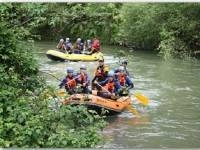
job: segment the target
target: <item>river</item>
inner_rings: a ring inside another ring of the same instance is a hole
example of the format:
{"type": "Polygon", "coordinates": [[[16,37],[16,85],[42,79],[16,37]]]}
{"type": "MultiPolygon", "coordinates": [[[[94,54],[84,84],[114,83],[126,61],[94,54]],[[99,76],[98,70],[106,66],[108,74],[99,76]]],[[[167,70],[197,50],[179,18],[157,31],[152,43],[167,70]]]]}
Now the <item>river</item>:
{"type": "MultiPolygon", "coordinates": [[[[128,111],[126,111],[116,117],[112,117],[108,119],[109,123],[107,127],[101,132],[105,139],[104,144],[100,145],[101,148],[200,148],[200,77],[200,62],[191,60],[176,60],[164,61],[159,57],[152,53],[133,51],[135,52],[129,52],[128,48],[123,50],[126,51],[126,59],[128,59],[128,68],[135,85],[135,89],[131,92],[138,91],[147,96],[150,100],[150,104],[146,107],[143,106],[136,101],[133,96],[133,102],[140,114],[138,118],[128,111]]],[[[35,43],[38,48],[36,55],[42,72],[50,73],[60,79],[64,77],[66,73],[66,67],[71,66],[78,70],[80,64],[86,64],[91,79],[94,73],[95,66],[98,62],[53,62],[46,57],[45,52],[49,49],[55,49],[56,43],[48,42],[35,43]]],[[[114,57],[113,54],[123,48],[117,47],[103,47],[102,50],[105,56],[105,63],[109,65],[111,69],[118,66],[119,59],[114,57]]],[[[42,74],[47,77],[47,83],[53,85],[58,86],[59,81],[45,73],[42,74]]]]}

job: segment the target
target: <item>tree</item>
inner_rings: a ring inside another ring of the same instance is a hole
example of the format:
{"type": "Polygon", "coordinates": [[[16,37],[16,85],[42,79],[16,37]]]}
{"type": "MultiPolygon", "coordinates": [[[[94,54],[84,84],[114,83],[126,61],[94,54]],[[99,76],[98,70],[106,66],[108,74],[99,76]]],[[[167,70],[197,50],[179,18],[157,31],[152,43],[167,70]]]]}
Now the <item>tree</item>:
{"type": "Polygon", "coordinates": [[[20,16],[16,15],[12,19],[12,15],[18,12],[12,10],[21,10],[22,6],[21,4],[13,6],[14,5],[8,3],[0,6],[2,9],[0,27],[0,59],[1,63],[0,68],[0,80],[1,84],[0,91],[0,147],[28,147],[34,148],[38,147],[42,148],[47,147],[94,147],[101,139],[98,132],[105,124],[104,119],[93,112],[88,112],[84,106],[78,107],[63,106],[59,109],[50,109],[47,99],[46,91],[53,90],[51,91],[53,99],[57,99],[58,98],[53,91],[55,90],[46,86],[43,78],[38,75],[38,66],[31,52],[33,49],[31,42],[25,40],[25,37],[30,38],[32,33],[25,34],[29,31],[29,23],[34,22],[35,18],[27,24],[20,28],[20,23],[25,21],[19,21],[20,16]],[[16,23],[13,25],[13,21],[16,23]]]}

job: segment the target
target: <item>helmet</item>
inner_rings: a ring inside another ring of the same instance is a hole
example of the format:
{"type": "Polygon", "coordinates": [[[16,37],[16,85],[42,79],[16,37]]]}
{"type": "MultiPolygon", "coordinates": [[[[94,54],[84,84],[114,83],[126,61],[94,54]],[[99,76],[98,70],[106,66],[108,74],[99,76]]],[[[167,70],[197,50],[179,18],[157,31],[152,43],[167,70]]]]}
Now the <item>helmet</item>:
{"type": "Polygon", "coordinates": [[[127,62],[128,61],[124,60],[120,63],[122,64],[126,64],[127,66],[127,62]]]}
{"type": "Polygon", "coordinates": [[[91,39],[90,41],[88,38],[87,43],[91,43],[91,39]]]}
{"type": "Polygon", "coordinates": [[[64,42],[64,39],[60,39],[60,42],[64,42]]]}
{"type": "Polygon", "coordinates": [[[111,69],[108,73],[108,77],[113,77],[114,75],[114,71],[112,70],[111,69]]]}
{"type": "Polygon", "coordinates": [[[104,62],[104,58],[102,57],[100,57],[98,61],[100,61],[104,62]]]}
{"type": "Polygon", "coordinates": [[[80,69],[86,70],[86,67],[83,63],[80,67],[80,69]]]}
{"type": "Polygon", "coordinates": [[[79,38],[78,37],[77,42],[80,42],[81,40],[81,38],[79,38]]]}
{"type": "Polygon", "coordinates": [[[120,66],[119,69],[119,71],[124,71],[124,69],[125,71],[124,66],[120,66]]]}
{"type": "Polygon", "coordinates": [[[66,38],[66,41],[69,41],[70,39],[71,38],[66,38]]]}
{"type": "Polygon", "coordinates": [[[67,73],[73,73],[74,71],[72,67],[67,67],[67,73]]]}

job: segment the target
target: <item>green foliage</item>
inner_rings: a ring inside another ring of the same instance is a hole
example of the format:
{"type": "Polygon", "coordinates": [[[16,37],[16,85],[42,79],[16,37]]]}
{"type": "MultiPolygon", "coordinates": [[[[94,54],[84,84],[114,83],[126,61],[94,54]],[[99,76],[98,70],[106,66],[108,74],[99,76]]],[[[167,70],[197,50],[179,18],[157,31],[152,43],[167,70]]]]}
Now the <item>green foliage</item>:
{"type": "Polygon", "coordinates": [[[161,55],[166,59],[174,57],[183,57],[194,56],[196,51],[199,51],[200,45],[198,44],[200,39],[200,26],[199,22],[200,18],[198,14],[200,13],[200,5],[196,3],[192,4],[180,3],[171,4],[173,3],[164,4],[166,3],[161,4],[157,3],[158,4],[125,4],[122,8],[121,13],[123,20],[122,24],[120,25],[120,29],[118,35],[118,40],[123,42],[127,45],[132,45],[138,49],[151,50],[159,50],[161,55]]]}
{"type": "Polygon", "coordinates": [[[96,36],[102,39],[101,41],[105,43],[106,42],[111,42],[111,41],[114,36],[113,34],[117,32],[116,27],[119,21],[118,20],[120,19],[116,18],[116,17],[118,13],[118,8],[117,10],[119,4],[110,4],[86,3],[84,4],[63,4],[63,6],[59,6],[55,12],[56,13],[50,16],[52,17],[48,19],[51,21],[49,22],[54,24],[58,31],[58,35],[69,36],[74,40],[78,37],[81,37],[85,39],[88,39],[96,36]]]}
{"type": "MultiPolygon", "coordinates": [[[[17,32],[16,33],[18,38],[31,40],[33,38],[41,38],[44,40],[57,40],[60,38],[70,37],[73,42],[79,37],[83,39],[89,39],[95,37],[100,37],[101,43],[126,45],[135,49],[150,50],[158,50],[159,54],[165,58],[172,57],[185,57],[196,56],[199,52],[200,44],[200,26],[199,21],[200,5],[197,3],[156,3],[152,4],[146,3],[126,3],[122,4],[118,3],[5,3],[0,6],[1,18],[1,22],[8,22],[7,26],[17,32]]],[[[3,56],[5,60],[8,56],[3,56]]]]}
{"type": "Polygon", "coordinates": [[[36,35],[34,35],[30,32],[36,28],[45,21],[46,17],[44,16],[46,12],[47,9],[45,5],[37,3],[4,3],[0,5],[1,14],[0,18],[1,22],[7,22],[7,26],[8,28],[12,28],[14,31],[15,32],[16,30],[21,32],[17,32],[14,34],[18,34],[17,38],[24,39],[30,39],[30,40],[34,37],[39,37],[36,35]]]}
{"type": "MultiPolygon", "coordinates": [[[[44,97],[46,91],[53,90],[45,86],[45,82],[38,74],[38,66],[31,53],[34,47],[31,47],[32,43],[27,41],[20,41],[26,37],[30,37],[25,32],[29,30],[25,26],[21,28],[20,27],[16,27],[11,28],[12,22],[7,18],[10,18],[14,12],[10,12],[10,9],[15,9],[19,6],[23,8],[23,4],[17,4],[13,5],[8,3],[0,6],[2,13],[0,27],[0,80],[1,84],[0,91],[0,147],[27,147],[31,148],[62,147],[94,147],[101,139],[98,132],[105,124],[103,118],[93,113],[88,112],[85,107],[77,107],[63,106],[58,109],[50,109],[49,104],[48,97],[44,97]],[[4,14],[6,18],[2,17],[4,14]]],[[[58,99],[55,94],[51,96],[55,99],[58,99]]],[[[24,8],[28,7],[32,8],[32,5],[28,5],[24,8]]],[[[19,25],[17,21],[15,23],[19,25]]]]}
{"type": "Polygon", "coordinates": [[[175,37],[173,32],[168,32],[164,30],[165,31],[161,32],[161,36],[163,40],[160,43],[158,48],[159,52],[160,55],[166,60],[170,59],[171,58],[176,56],[179,57],[183,57],[187,58],[188,56],[186,45],[184,42],[179,39],[175,37]]]}
{"type": "Polygon", "coordinates": [[[103,3],[47,3],[43,4],[33,3],[27,3],[17,4],[13,3],[11,4],[9,3],[2,6],[2,12],[8,14],[4,17],[8,21],[13,22],[15,26],[19,26],[23,25],[23,28],[27,30],[27,34],[31,34],[36,35],[41,35],[43,39],[47,39],[52,38],[50,39],[57,40],[61,37],[70,37],[74,40],[79,37],[86,39],[97,37],[101,38],[101,42],[108,43],[114,42],[114,36],[118,31],[118,24],[120,23],[119,10],[122,4],[112,3],[107,4],[103,3]],[[12,11],[14,8],[15,12],[12,11]]]}

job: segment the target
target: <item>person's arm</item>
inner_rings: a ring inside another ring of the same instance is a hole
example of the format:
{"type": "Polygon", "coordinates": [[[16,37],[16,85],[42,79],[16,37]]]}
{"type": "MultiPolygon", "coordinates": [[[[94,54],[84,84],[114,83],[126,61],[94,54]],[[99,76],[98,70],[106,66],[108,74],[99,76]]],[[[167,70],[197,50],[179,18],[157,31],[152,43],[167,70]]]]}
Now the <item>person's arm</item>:
{"type": "Polygon", "coordinates": [[[118,80],[115,80],[115,90],[114,91],[115,95],[118,95],[121,89],[121,86],[118,80]]]}
{"type": "Polygon", "coordinates": [[[59,42],[56,47],[56,48],[60,49],[61,45],[60,47],[61,43],[59,42]]]}
{"type": "Polygon", "coordinates": [[[77,82],[80,83],[81,83],[81,80],[84,75],[86,79],[82,84],[85,84],[85,86],[88,86],[90,81],[88,75],[86,74],[87,75],[81,74],[78,75],[82,78],[80,79],[81,78],[77,78],[77,82]]]}
{"type": "Polygon", "coordinates": [[[84,42],[83,49],[84,51],[87,50],[87,46],[86,42],[84,42]]]}
{"type": "Polygon", "coordinates": [[[128,77],[130,75],[128,70],[126,70],[126,73],[128,77]]]}
{"type": "Polygon", "coordinates": [[[61,88],[65,85],[66,81],[66,78],[64,78],[59,85],[60,89],[61,88]]]}
{"type": "Polygon", "coordinates": [[[104,72],[106,78],[109,71],[109,66],[107,65],[104,66],[104,72]]]}
{"type": "Polygon", "coordinates": [[[63,49],[66,50],[66,46],[64,42],[63,45],[63,49]]]}
{"type": "Polygon", "coordinates": [[[76,82],[81,84],[82,77],[81,79],[82,75],[79,73],[75,74],[74,73],[74,78],[76,81],[76,82]]]}
{"type": "Polygon", "coordinates": [[[69,46],[71,50],[73,48],[72,43],[69,43],[69,46]]]}
{"type": "Polygon", "coordinates": [[[98,83],[99,84],[102,86],[106,85],[108,81],[108,79],[105,79],[105,80],[98,83]]]}
{"type": "Polygon", "coordinates": [[[130,78],[127,76],[126,77],[126,84],[128,85],[128,89],[130,89],[134,88],[134,85],[130,78]]]}
{"type": "Polygon", "coordinates": [[[88,75],[86,75],[86,82],[85,82],[87,86],[90,84],[90,79],[88,75]]]}
{"type": "Polygon", "coordinates": [[[92,80],[92,84],[96,79],[97,77],[96,74],[92,80]]]}
{"type": "Polygon", "coordinates": [[[90,55],[93,54],[93,53],[95,49],[93,49],[93,46],[88,54],[90,55]]]}

